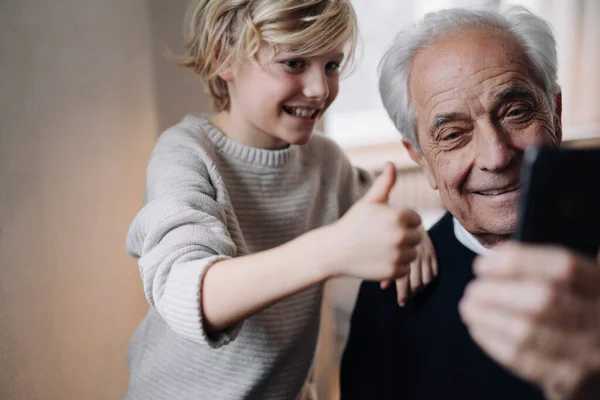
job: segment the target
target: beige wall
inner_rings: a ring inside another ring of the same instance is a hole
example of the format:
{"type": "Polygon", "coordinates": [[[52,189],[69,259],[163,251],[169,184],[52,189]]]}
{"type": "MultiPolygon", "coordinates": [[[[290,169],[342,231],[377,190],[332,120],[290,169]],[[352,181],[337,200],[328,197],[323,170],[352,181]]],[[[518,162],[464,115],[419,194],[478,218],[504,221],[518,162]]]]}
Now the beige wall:
{"type": "Polygon", "coordinates": [[[188,88],[182,71],[172,69],[158,56],[157,47],[178,41],[183,2],[131,0],[58,0],[51,2],[27,0],[5,0],[0,2],[0,399],[71,399],[102,400],[119,398],[127,384],[125,351],[128,340],[146,310],[136,263],[124,253],[124,239],[128,225],[141,203],[146,162],[159,129],[174,121],[178,108],[190,107],[179,112],[206,108],[206,100],[199,95],[201,87],[188,88]],[[164,97],[177,93],[177,101],[169,101],[164,97]]]}
{"type": "Polygon", "coordinates": [[[186,0],[169,1],[165,0],[148,0],[151,25],[153,59],[157,105],[157,116],[159,128],[163,130],[180,120],[185,113],[194,112],[211,112],[210,98],[206,95],[200,82],[190,70],[179,67],[165,57],[167,49],[173,54],[178,54],[183,50],[185,42],[183,35],[184,30],[182,24],[186,9],[186,0]]]}

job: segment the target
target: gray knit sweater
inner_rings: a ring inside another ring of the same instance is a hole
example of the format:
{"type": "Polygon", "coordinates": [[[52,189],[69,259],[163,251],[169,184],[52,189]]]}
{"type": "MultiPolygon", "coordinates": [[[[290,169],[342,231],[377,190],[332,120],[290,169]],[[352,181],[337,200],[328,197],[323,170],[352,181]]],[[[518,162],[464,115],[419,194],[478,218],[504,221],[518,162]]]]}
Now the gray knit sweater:
{"type": "Polygon", "coordinates": [[[369,182],[364,173],[352,167],[340,149],[331,141],[317,134],[306,145],[289,147],[282,150],[263,150],[242,145],[226,137],[202,116],[189,116],[162,134],[157,143],[148,166],[145,205],[135,218],[128,233],[126,246],[129,254],[139,258],[139,267],[149,311],[131,339],[128,357],[130,373],[129,391],[123,399],[293,399],[299,391],[309,371],[317,339],[322,291],[322,284],[288,298],[251,317],[229,331],[209,336],[203,328],[200,283],[207,268],[216,261],[268,249],[282,244],[310,230],[335,221],[361,196],[369,182]]]}

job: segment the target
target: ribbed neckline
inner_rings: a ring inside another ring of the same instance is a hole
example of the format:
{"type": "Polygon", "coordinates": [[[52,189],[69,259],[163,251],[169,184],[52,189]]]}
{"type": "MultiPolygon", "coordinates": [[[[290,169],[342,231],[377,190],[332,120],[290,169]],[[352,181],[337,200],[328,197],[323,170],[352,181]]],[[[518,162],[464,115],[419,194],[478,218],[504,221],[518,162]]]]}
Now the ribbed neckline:
{"type": "Polygon", "coordinates": [[[231,139],[209,122],[209,117],[205,115],[191,114],[184,118],[193,123],[200,125],[214,145],[225,154],[236,159],[249,164],[270,167],[280,167],[286,165],[290,160],[295,151],[298,146],[291,145],[285,149],[275,150],[256,148],[242,144],[231,139]]]}

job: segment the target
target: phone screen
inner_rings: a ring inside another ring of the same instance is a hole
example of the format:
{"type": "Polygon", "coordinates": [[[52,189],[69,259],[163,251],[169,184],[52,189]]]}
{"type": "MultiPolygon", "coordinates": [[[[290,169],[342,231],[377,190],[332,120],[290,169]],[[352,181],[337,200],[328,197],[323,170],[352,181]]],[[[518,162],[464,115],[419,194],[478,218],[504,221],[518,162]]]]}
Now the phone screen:
{"type": "Polygon", "coordinates": [[[518,226],[514,238],[523,242],[553,244],[561,245],[596,259],[600,246],[600,149],[563,149],[538,147],[529,149],[525,152],[521,176],[521,194],[518,226]]]}

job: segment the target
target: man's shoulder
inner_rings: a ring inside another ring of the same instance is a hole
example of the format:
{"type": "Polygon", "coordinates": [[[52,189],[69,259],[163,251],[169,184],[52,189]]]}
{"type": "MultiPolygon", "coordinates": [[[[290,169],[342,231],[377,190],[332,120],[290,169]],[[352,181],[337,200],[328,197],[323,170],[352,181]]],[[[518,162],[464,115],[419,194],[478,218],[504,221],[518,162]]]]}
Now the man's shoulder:
{"type": "Polygon", "coordinates": [[[434,247],[439,256],[440,251],[444,248],[454,245],[458,243],[454,234],[453,215],[447,212],[427,231],[430,237],[434,247]]]}
{"type": "Polygon", "coordinates": [[[453,221],[452,223],[453,217],[450,212],[446,211],[442,216],[435,224],[431,226],[428,232],[431,237],[437,237],[447,235],[448,233],[453,231],[453,221]]]}

